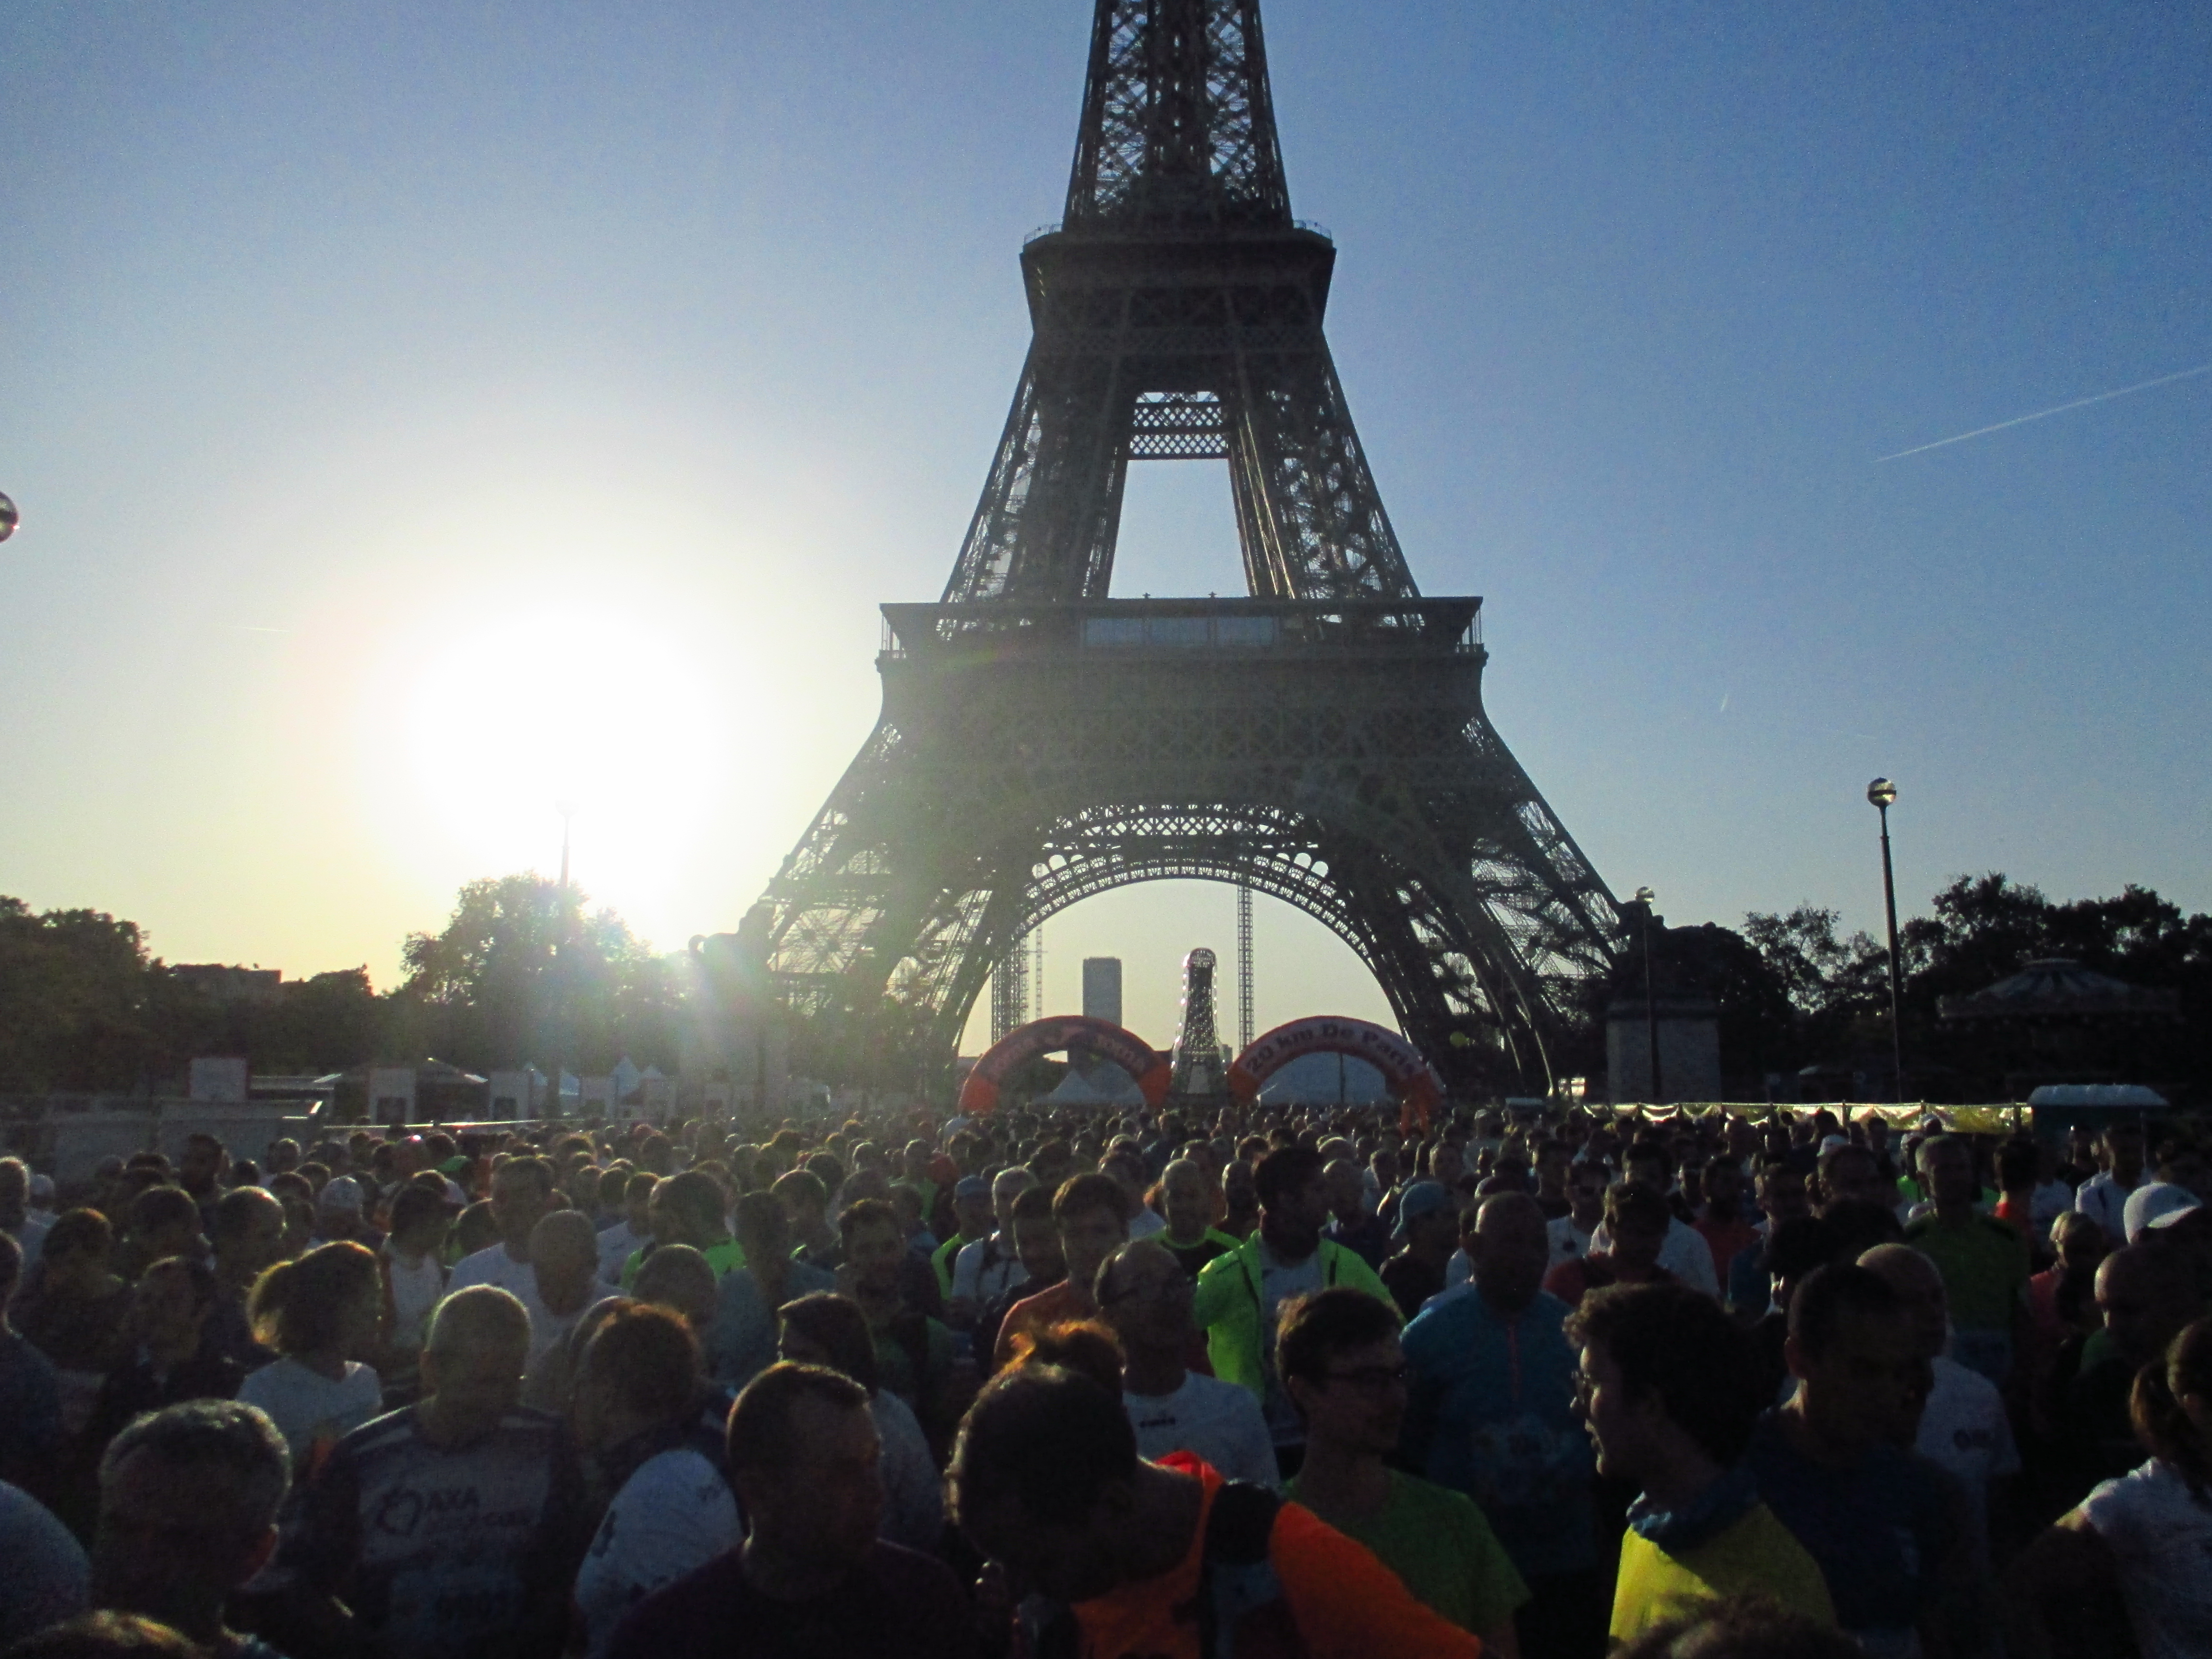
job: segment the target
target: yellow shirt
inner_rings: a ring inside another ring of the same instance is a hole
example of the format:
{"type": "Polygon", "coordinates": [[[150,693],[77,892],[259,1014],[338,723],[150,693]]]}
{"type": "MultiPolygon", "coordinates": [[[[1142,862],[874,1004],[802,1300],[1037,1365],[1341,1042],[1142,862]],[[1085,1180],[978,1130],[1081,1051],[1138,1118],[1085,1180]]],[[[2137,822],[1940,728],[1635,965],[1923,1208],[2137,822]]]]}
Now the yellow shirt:
{"type": "Polygon", "coordinates": [[[1762,1502],[1721,1533],[1674,1557],[1632,1530],[1624,1535],[1609,1633],[1614,1644],[1630,1643],[1650,1627],[1681,1614],[1692,1603],[1746,1593],[1759,1595],[1832,1627],[1836,1620],[1832,1601],[1817,1563],[1762,1502]]]}

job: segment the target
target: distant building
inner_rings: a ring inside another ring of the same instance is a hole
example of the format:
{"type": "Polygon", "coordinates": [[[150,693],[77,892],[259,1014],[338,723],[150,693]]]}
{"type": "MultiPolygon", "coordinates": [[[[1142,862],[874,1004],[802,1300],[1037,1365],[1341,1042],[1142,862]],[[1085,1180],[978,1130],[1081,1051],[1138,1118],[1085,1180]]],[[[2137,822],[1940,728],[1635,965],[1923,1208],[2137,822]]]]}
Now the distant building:
{"type": "Polygon", "coordinates": [[[283,976],[281,970],[210,963],[172,965],[168,970],[171,978],[219,1003],[271,1004],[280,998],[283,976]]]}
{"type": "Polygon", "coordinates": [[[1115,957],[1091,957],[1084,959],[1082,966],[1082,1010],[1084,1016],[1119,1026],[1122,1024],[1122,961],[1115,957]]]}

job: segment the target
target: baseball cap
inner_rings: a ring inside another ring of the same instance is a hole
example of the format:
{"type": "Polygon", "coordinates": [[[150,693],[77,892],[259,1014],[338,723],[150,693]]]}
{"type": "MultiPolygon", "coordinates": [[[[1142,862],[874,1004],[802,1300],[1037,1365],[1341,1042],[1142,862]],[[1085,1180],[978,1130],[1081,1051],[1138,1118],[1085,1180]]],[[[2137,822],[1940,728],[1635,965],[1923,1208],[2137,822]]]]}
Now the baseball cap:
{"type": "Polygon", "coordinates": [[[346,1176],[335,1177],[325,1184],[318,1195],[318,1202],[323,1207],[358,1212],[362,1207],[363,1195],[360,1184],[353,1176],[346,1176]]]}
{"type": "Polygon", "coordinates": [[[1423,1216],[1453,1206],[1453,1200],[1449,1189],[1439,1182],[1422,1180],[1409,1184],[1401,1194],[1398,1211],[1398,1221],[1392,1236],[1395,1242],[1406,1239],[1409,1224],[1423,1216]]]}
{"type": "Polygon", "coordinates": [[[988,1199],[991,1195],[991,1182],[981,1176],[969,1176],[959,1179],[954,1187],[953,1194],[956,1200],[969,1199],[988,1199]]]}
{"type": "Polygon", "coordinates": [[[2200,1200],[2189,1189],[2174,1183],[2152,1182],[2136,1188],[2127,1198],[2123,1212],[2124,1235],[2128,1244],[2135,1244],[2145,1231],[2172,1224],[2183,1216],[2200,1207],[2200,1200]]]}

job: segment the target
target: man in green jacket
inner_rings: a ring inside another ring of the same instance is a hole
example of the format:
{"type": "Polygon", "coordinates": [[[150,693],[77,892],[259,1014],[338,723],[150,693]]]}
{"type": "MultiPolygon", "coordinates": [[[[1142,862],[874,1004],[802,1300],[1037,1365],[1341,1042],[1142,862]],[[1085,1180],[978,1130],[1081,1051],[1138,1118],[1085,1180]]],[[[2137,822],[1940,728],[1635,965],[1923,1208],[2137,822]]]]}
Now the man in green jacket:
{"type": "Polygon", "coordinates": [[[1194,1298],[1194,1322],[1207,1333],[1209,1357],[1216,1376],[1247,1388],[1260,1400],[1285,1476],[1294,1474],[1302,1460],[1305,1430],[1273,1364],[1274,1338],[1282,1306],[1297,1297],[1339,1285],[1359,1290],[1389,1304],[1389,1295],[1376,1273],[1355,1252],[1322,1236],[1331,1212],[1323,1160],[1313,1148],[1294,1146],[1273,1151],[1260,1162],[1255,1175],[1261,1212],[1259,1227],[1238,1248],[1212,1260],[1200,1271],[1194,1298]]]}

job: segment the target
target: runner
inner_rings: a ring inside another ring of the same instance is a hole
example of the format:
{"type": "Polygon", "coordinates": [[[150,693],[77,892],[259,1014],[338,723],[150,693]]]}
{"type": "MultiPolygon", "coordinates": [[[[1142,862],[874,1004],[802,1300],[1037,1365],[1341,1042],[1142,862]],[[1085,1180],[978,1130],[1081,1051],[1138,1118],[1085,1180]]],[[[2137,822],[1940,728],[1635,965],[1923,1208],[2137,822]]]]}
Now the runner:
{"type": "Polygon", "coordinates": [[[1276,1347],[1286,1385],[1306,1422],[1306,1459],[1285,1494],[1376,1554],[1422,1603],[1481,1639],[1483,1653],[1512,1659],[1520,1652],[1514,1614],[1529,1598],[1528,1589],[1480,1512],[1466,1496],[1387,1467],[1384,1459],[1396,1451],[1405,1420],[1407,1376],[1395,1310],[1358,1292],[1339,1287],[1296,1302],[1285,1310],[1276,1347]]]}
{"type": "Polygon", "coordinates": [[[1087,1377],[1054,1367],[1022,1367],[993,1379],[964,1420],[949,1476],[957,1519],[975,1547],[1051,1601],[1024,1607],[1030,1653],[1111,1659],[1127,1655],[1193,1659],[1211,1651],[1247,1656],[1300,1651],[1310,1659],[1380,1659],[1381,1655],[1471,1659],[1480,1643],[1424,1606],[1369,1552],[1321,1522],[1310,1511],[1253,1487],[1231,1485],[1201,1462],[1180,1452],[1157,1464],[1139,1458],[1128,1420],[1114,1395],[1087,1377]]]}
{"type": "Polygon", "coordinates": [[[1273,1442],[1258,1403],[1247,1389],[1188,1370],[1194,1285],[1158,1236],[1122,1246],[1099,1268],[1096,1297],[1121,1346],[1123,1358],[1120,1387],[1141,1455],[1156,1461],[1173,1451],[1189,1452],[1230,1478],[1273,1488],[1279,1479],[1273,1442]]]}
{"type": "Polygon", "coordinates": [[[729,1419],[727,1458],[749,1529],[744,1544],[645,1599],[617,1629],[609,1659],[680,1659],[685,1656],[740,1652],[748,1659],[819,1659],[848,1655],[878,1659],[969,1659],[975,1649],[973,1623],[960,1585],[940,1563],[878,1538],[883,1495],[878,1474],[878,1444],[864,1389],[848,1377],[825,1368],[778,1363],[755,1378],[740,1395],[729,1419]]]}
{"type": "Polygon", "coordinates": [[[1595,1290],[1566,1322],[1567,1335],[1579,1348],[1578,1405],[1597,1451],[1599,1473],[1635,1486],[1613,1599],[1609,1639],[1629,1644],[1690,1602],[1756,1593],[1831,1626],[1835,1613],[1819,1567],[1760,1499],[1755,1476],[1741,1462],[1763,1407],[1748,1339],[1711,1299],[1677,1285],[1650,1285],[1595,1290]]]}

